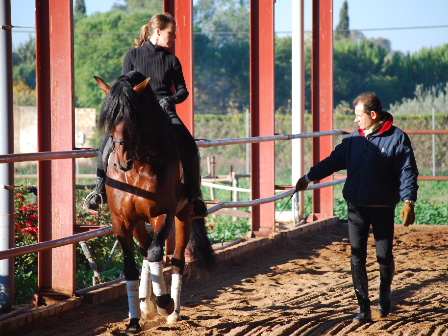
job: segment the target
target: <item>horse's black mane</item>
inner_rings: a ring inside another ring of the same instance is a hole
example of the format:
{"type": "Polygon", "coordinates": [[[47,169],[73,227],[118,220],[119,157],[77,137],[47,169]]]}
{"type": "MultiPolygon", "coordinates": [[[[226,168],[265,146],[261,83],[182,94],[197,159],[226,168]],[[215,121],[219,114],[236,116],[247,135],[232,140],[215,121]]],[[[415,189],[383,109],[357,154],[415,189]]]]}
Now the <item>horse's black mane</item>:
{"type": "Polygon", "coordinates": [[[100,130],[104,130],[110,133],[111,129],[123,120],[125,121],[125,127],[136,132],[136,139],[140,144],[149,146],[151,150],[166,158],[178,158],[178,153],[176,147],[176,141],[171,124],[167,115],[160,106],[149,84],[147,85],[145,90],[139,95],[132,89],[146,79],[140,72],[132,71],[124,75],[119,77],[111,87],[109,93],[106,97],[102,106],[98,125],[100,130]]]}

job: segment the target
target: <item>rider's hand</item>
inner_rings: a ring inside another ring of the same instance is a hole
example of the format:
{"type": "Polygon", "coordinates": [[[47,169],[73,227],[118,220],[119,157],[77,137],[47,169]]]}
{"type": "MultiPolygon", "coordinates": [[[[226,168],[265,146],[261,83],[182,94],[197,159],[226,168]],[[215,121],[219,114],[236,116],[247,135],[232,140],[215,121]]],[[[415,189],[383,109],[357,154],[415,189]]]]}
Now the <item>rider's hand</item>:
{"type": "Polygon", "coordinates": [[[305,178],[305,176],[303,176],[297,181],[296,186],[296,192],[298,192],[306,189],[308,185],[308,183],[305,178]]]}
{"type": "Polygon", "coordinates": [[[407,226],[411,225],[415,222],[415,218],[414,205],[409,202],[404,202],[403,205],[400,215],[400,218],[403,218],[403,226],[407,227],[407,226]]]}
{"type": "Polygon", "coordinates": [[[171,97],[167,96],[159,100],[159,104],[162,108],[165,111],[169,111],[173,104],[171,97]]]}

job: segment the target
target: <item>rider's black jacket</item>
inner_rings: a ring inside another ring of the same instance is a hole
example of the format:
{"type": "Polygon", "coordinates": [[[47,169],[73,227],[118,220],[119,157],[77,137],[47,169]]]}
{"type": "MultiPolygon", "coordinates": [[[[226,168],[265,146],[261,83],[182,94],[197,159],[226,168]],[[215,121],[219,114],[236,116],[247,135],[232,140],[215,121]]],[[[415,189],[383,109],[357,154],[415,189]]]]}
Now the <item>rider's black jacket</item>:
{"type": "Polygon", "coordinates": [[[154,46],[149,40],[139,47],[131,50],[125,55],[122,70],[122,75],[132,70],[140,72],[146,77],[152,78],[149,83],[158,100],[167,96],[171,96],[175,104],[179,104],[186,100],[189,94],[185,82],[181,65],[177,57],[161,46],[154,46]],[[170,90],[174,83],[175,94],[170,90]]]}

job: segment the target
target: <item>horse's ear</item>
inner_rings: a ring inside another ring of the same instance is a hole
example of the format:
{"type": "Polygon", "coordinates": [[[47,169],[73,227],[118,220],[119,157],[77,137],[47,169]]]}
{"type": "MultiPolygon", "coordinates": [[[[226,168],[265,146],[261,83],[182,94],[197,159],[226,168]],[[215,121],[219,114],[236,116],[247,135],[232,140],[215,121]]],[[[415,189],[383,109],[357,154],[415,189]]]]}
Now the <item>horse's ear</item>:
{"type": "Polygon", "coordinates": [[[94,76],[95,80],[96,80],[97,84],[103,91],[106,95],[108,95],[110,90],[110,86],[105,83],[102,79],[96,76],[94,76]]]}
{"type": "Polygon", "coordinates": [[[137,95],[140,95],[141,91],[142,93],[144,89],[145,89],[151,78],[149,77],[144,80],[144,81],[137,85],[133,88],[137,95]]]}

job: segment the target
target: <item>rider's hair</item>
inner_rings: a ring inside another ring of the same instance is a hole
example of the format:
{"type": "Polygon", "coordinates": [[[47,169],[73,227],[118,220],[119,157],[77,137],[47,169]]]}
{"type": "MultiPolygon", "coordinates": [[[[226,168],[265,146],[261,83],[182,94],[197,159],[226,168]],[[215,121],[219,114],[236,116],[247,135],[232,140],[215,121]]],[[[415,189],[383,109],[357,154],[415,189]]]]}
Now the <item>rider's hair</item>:
{"type": "Polygon", "coordinates": [[[163,30],[167,28],[170,23],[176,24],[176,22],[172,16],[172,15],[167,12],[163,12],[165,13],[160,13],[156,14],[151,18],[149,22],[141,27],[140,34],[140,39],[133,39],[136,44],[133,48],[137,48],[144,44],[148,40],[149,40],[154,33],[156,29],[163,30]]]}

